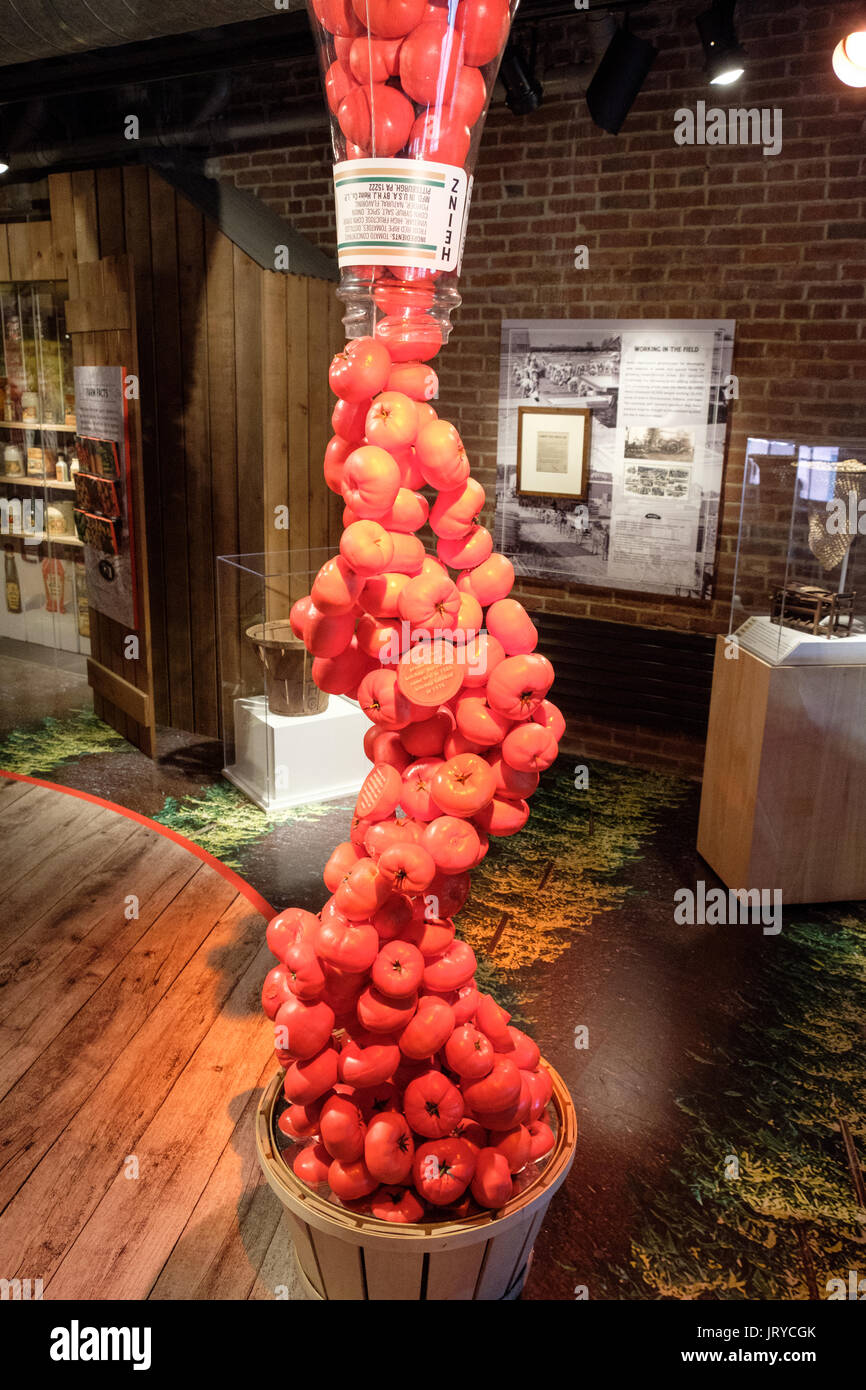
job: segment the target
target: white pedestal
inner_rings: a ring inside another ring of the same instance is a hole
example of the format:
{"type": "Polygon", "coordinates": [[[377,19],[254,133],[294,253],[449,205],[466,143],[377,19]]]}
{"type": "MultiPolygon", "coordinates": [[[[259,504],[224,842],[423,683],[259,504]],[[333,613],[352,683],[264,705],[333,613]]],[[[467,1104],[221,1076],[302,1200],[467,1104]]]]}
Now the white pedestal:
{"type": "Polygon", "coordinates": [[[363,738],[371,724],[355,702],[332,695],[325,713],[304,717],[283,717],[268,712],[266,696],[235,700],[234,709],[236,762],[224,768],[224,775],[262,809],[268,812],[357,794],[371,766],[363,750],[363,738]]]}

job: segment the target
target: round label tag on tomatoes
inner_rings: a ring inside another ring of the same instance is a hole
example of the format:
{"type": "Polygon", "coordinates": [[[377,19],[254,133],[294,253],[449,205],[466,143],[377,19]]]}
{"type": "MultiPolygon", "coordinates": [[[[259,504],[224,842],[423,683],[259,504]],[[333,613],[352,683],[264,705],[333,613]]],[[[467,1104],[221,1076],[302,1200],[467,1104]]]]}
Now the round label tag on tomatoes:
{"type": "Polygon", "coordinates": [[[356,804],[356,815],[362,819],[381,820],[391,816],[399,801],[402,793],[402,778],[395,767],[382,763],[374,766],[362,785],[356,804]]]}
{"type": "Polygon", "coordinates": [[[440,639],[417,644],[402,656],[397,673],[397,683],[402,694],[414,704],[425,707],[436,708],[450,700],[459,690],[463,682],[464,670],[451,643],[440,639]]]}

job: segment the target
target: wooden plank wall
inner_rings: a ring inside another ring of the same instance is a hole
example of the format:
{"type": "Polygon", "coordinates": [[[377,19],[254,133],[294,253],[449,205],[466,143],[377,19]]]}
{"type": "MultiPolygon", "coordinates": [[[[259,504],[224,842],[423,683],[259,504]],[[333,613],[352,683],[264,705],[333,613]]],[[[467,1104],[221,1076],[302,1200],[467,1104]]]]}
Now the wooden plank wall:
{"type": "MultiPolygon", "coordinates": [[[[159,723],[213,737],[221,736],[221,706],[234,692],[222,690],[218,634],[219,554],[264,553],[268,570],[308,569],[298,552],[337,546],[341,506],[324,484],[321,461],[331,428],[326,366],[344,339],[333,283],[265,271],[228,240],[200,210],[153,171],[138,167],[51,176],[52,224],[32,224],[25,254],[14,224],[0,230],[0,275],[6,258],[47,261],[36,278],[66,277],[69,266],[126,253],[132,258],[137,306],[142,435],[150,584],[155,708],[159,723]],[[289,506],[289,528],[276,527],[276,508],[289,506]]],[[[256,680],[256,657],[240,637],[256,587],[237,578],[222,582],[222,620],[227,680],[239,673],[256,680]]],[[[270,584],[267,618],[286,616],[294,592],[276,580],[270,584]]]]}

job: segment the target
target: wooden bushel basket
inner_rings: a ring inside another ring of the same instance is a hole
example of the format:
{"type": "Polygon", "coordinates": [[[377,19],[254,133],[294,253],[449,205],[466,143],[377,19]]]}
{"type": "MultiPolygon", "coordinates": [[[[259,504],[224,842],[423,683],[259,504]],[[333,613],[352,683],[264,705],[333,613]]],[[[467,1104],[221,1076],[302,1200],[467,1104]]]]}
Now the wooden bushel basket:
{"type": "Polygon", "coordinates": [[[265,668],[269,712],[276,715],[294,717],[315,715],[326,711],[330,696],[318,688],[312,678],[313,658],[301,640],[296,638],[288,621],[283,620],[257,624],[247,629],[246,636],[255,647],[265,668]]]}
{"type": "Polygon", "coordinates": [[[273,1136],[274,1111],[281,1093],[282,1073],[277,1073],[264,1093],[257,1112],[256,1137],[258,1157],[268,1182],[283,1203],[292,1236],[300,1279],[309,1298],[324,1300],[503,1300],[519,1298],[528,1271],[533,1246],[553,1196],[566,1178],[574,1157],[577,1137],[576,1113],[569,1093],[559,1074],[549,1067],[553,1085],[552,1103],[557,1115],[557,1140],[553,1151],[539,1177],[497,1212],[484,1213],[459,1221],[430,1224],[393,1224],[357,1214],[329,1202],[300,1181],[281,1157],[273,1136]]]}

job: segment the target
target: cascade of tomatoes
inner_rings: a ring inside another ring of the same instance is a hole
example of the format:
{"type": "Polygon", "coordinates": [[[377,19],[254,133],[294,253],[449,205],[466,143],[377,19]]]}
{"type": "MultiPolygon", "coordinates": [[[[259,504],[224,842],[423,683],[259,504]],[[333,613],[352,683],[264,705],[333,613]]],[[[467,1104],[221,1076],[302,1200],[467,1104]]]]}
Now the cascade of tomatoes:
{"type": "Polygon", "coordinates": [[[512,1195],[517,1175],[551,1150],[555,1137],[545,1118],[552,1086],[536,1045],[475,982],[475,953],[456,936],[454,918],[468,899],[471,871],[487,853],[490,837],[513,835],[525,824],[540,775],[556,758],[565,720],[548,697],[554,668],[536,649],[538,633],[526,609],[511,596],[515,571],[478,518],[485,499],[454,425],[439,418],[431,403],[439,384],[428,363],[393,359],[386,340],[379,336],[353,339],[332,363],[328,379],[337,398],[325,461],[327,484],[345,503],[341,545],[291,611],[292,628],[313,655],[313,678],[324,691],[356,698],[370,720],[364,747],[372,766],[358,796],[349,838],[335,848],[323,872],[329,898],[317,915],[292,907],[268,924],[267,941],[278,961],[265,980],[262,1005],[275,1026],[277,1057],[286,1070],[280,1129],[297,1143],[292,1167],[300,1178],[383,1220],[414,1223],[439,1210],[499,1209],[512,1195]],[[437,551],[429,554],[416,532],[429,521],[437,551]]]}

